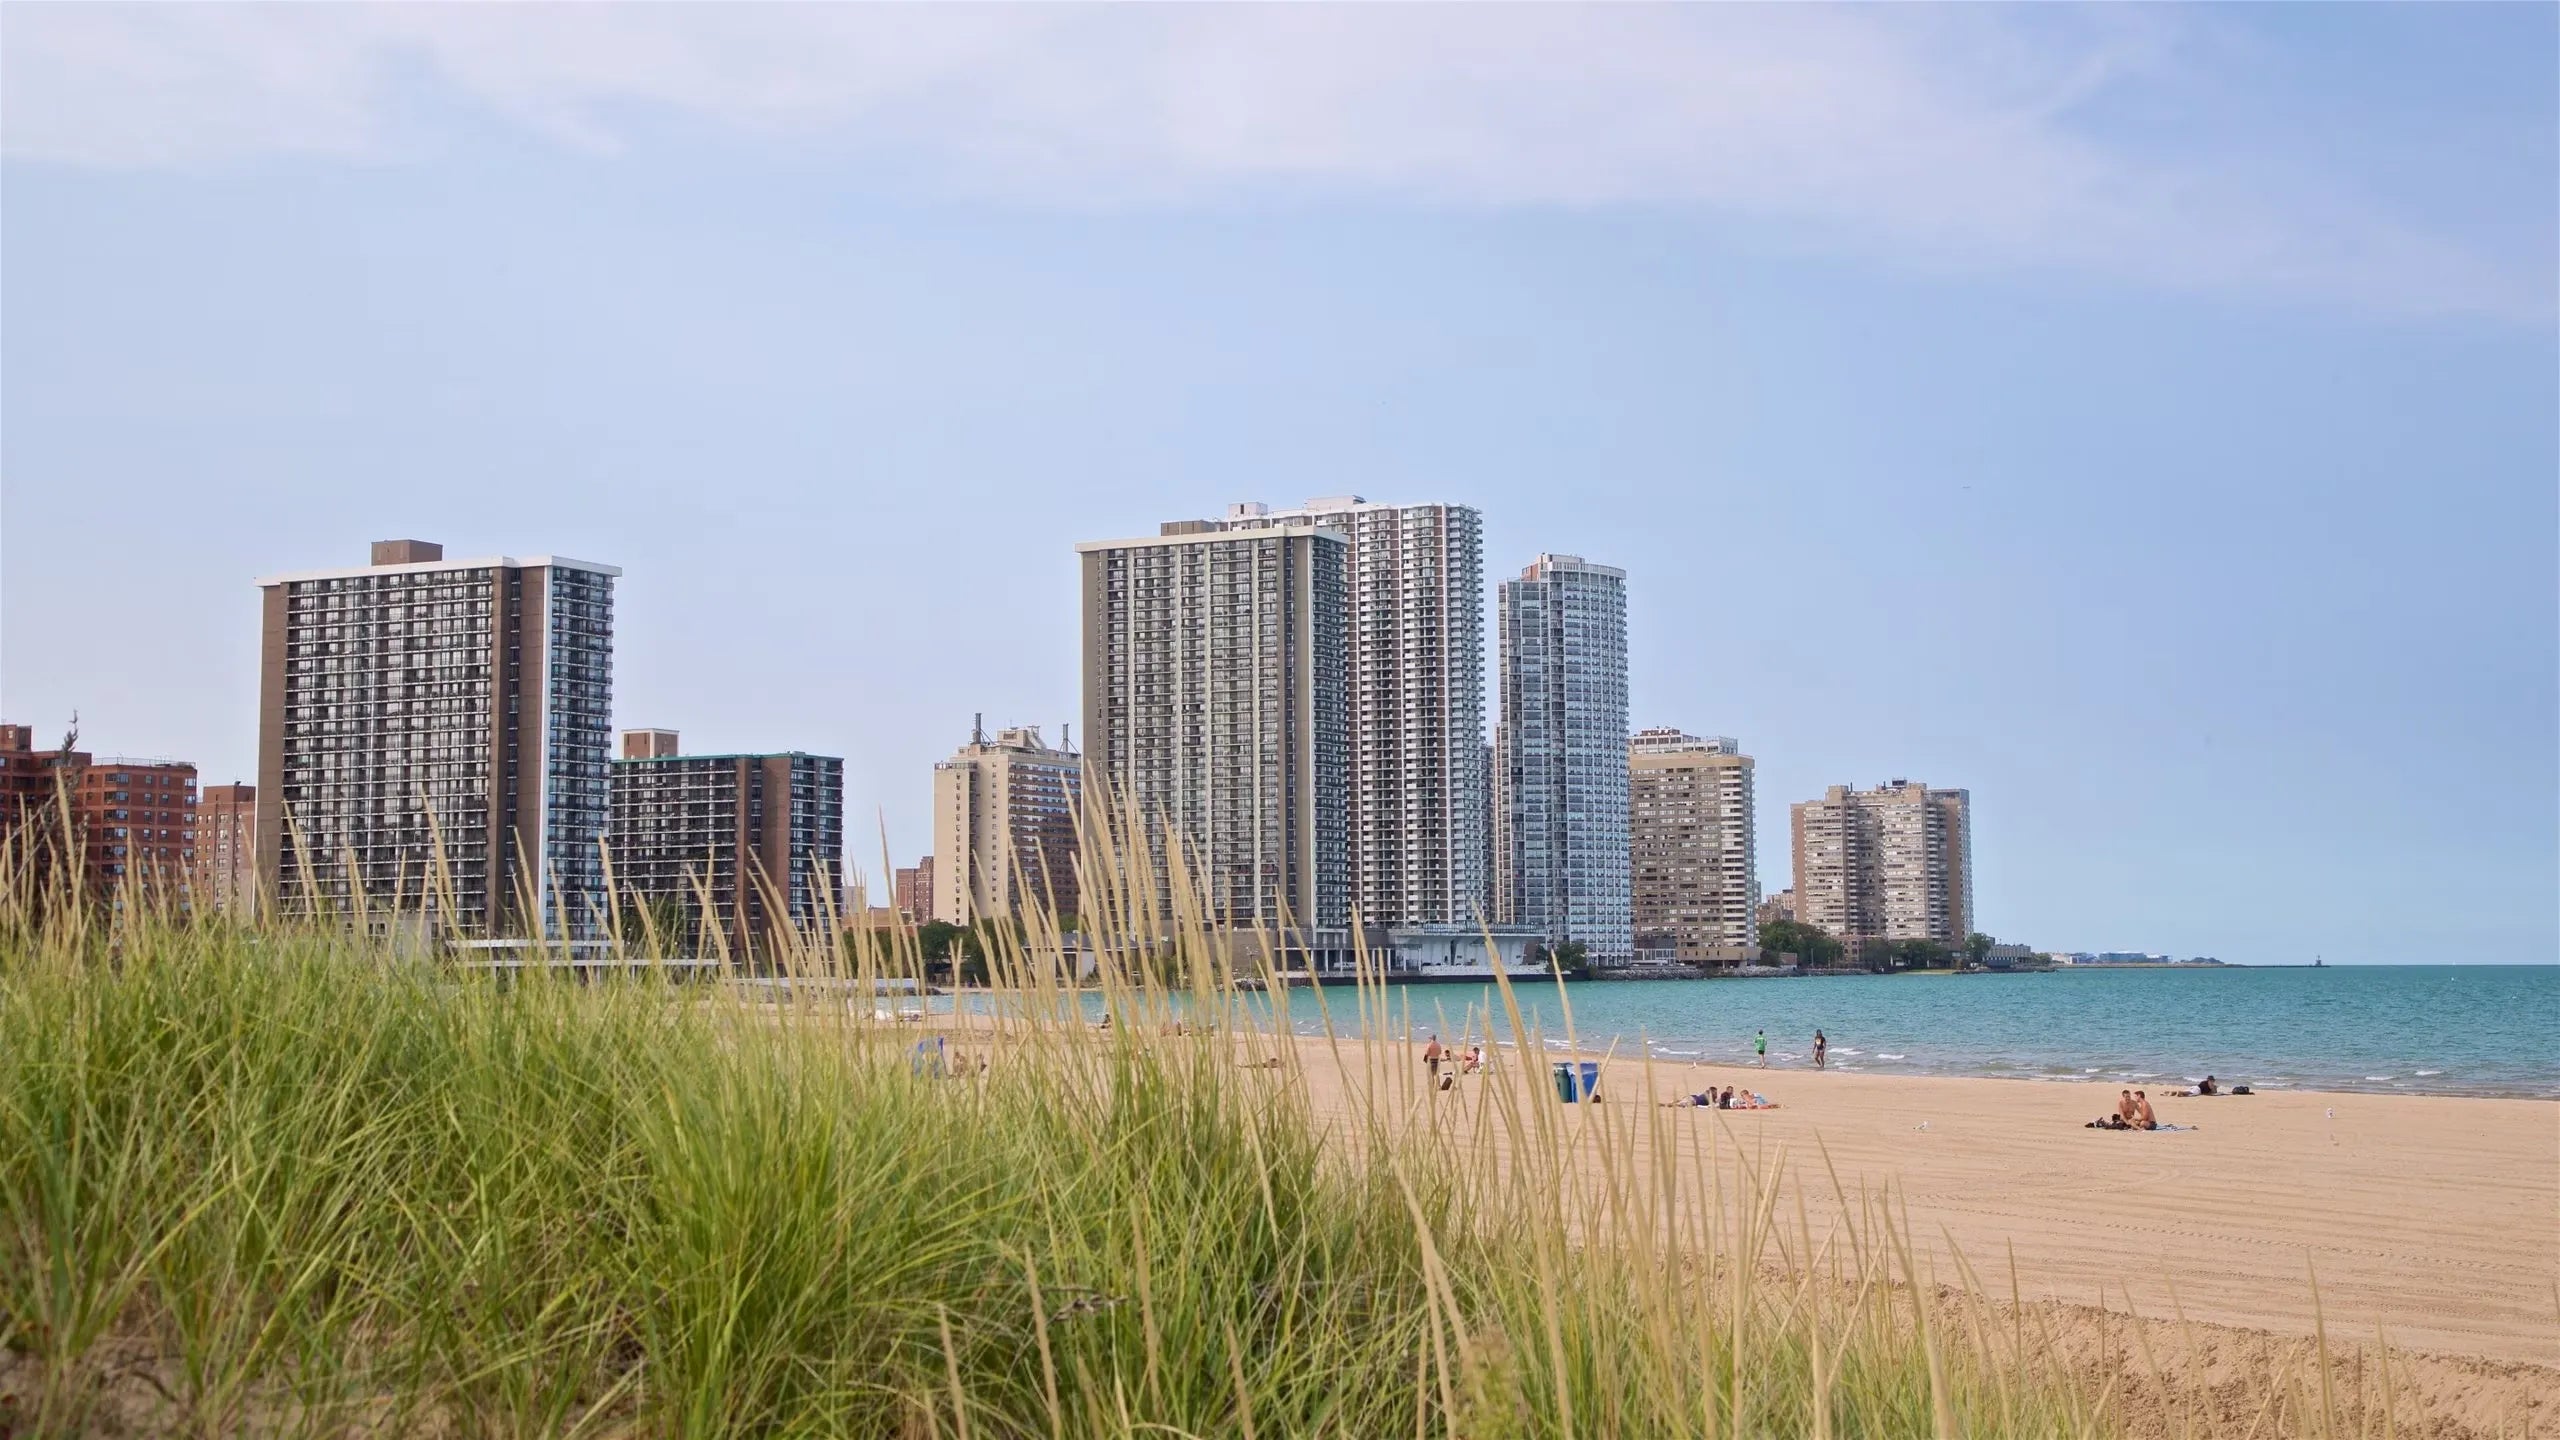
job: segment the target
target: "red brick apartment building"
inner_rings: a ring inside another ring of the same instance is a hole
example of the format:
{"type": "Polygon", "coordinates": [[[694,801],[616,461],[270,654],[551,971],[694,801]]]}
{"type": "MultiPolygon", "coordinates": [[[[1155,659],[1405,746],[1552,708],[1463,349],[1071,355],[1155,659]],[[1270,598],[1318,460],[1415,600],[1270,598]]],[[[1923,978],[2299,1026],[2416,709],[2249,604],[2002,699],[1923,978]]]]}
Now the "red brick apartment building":
{"type": "Polygon", "coordinates": [[[14,856],[27,853],[18,847],[45,843],[40,837],[58,834],[59,788],[66,791],[83,878],[92,894],[106,895],[138,877],[169,888],[183,901],[194,862],[197,800],[195,766],[185,763],[92,757],[88,752],[34,749],[31,726],[0,724],[0,831],[15,840],[14,856]]]}
{"type": "Polygon", "coordinates": [[[93,759],[79,775],[73,791],[73,813],[82,831],[85,865],[92,887],[103,894],[138,880],[183,899],[195,863],[197,771],[191,763],[107,758],[93,759]]]}
{"type": "Polygon", "coordinates": [[[14,872],[31,865],[30,849],[44,844],[56,824],[56,773],[67,763],[75,769],[88,761],[86,754],[35,751],[32,728],[21,724],[0,724],[0,845],[6,845],[8,866],[14,872]]]}
{"type": "Polygon", "coordinates": [[[917,866],[895,869],[893,884],[895,907],[901,919],[911,923],[920,924],[935,919],[935,861],[933,855],[922,856],[917,866]]]}
{"type": "Polygon", "coordinates": [[[254,909],[256,890],[256,786],[243,783],[202,785],[197,816],[193,897],[200,906],[244,917],[254,909]]]}

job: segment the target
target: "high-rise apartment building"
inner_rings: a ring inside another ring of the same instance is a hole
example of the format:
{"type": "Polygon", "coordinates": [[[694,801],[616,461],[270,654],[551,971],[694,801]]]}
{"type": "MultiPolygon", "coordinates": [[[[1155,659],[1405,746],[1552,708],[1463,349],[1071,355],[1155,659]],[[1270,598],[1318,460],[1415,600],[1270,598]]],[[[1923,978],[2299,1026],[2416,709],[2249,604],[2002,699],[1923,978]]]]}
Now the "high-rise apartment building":
{"type": "Polygon", "coordinates": [[[919,924],[936,918],[935,856],[928,854],[920,858],[917,866],[897,868],[893,882],[894,903],[900,919],[912,924],[919,924]]]}
{"type": "Polygon", "coordinates": [[[256,888],[255,845],[255,785],[232,783],[201,786],[196,826],[194,896],[198,907],[243,917],[253,913],[256,888]]]}
{"type": "Polygon", "coordinates": [[[1348,785],[1344,643],[1346,541],[1335,531],[1310,526],[1227,533],[1204,522],[1181,522],[1158,537],[1080,544],[1083,600],[1083,725],[1091,800],[1117,821],[1132,806],[1151,834],[1161,883],[1167,845],[1180,845],[1211,923],[1239,929],[1291,926],[1279,943],[1318,958],[1347,949],[1350,885],[1345,817],[1348,785]]]}
{"type": "Polygon", "coordinates": [[[1973,928],[1969,793],[1897,779],[1872,791],[1830,786],[1823,798],[1791,807],[1797,917],[1849,944],[1851,955],[1866,940],[1925,940],[1960,949],[1973,928]]]}
{"type": "Polygon", "coordinates": [[[1701,738],[1670,729],[1638,731],[1629,745],[1629,797],[1632,868],[1632,912],[1637,952],[1697,964],[1737,964],[1749,959],[1756,944],[1756,909],[1759,903],[1754,826],[1754,764],[1731,737],[1701,738]]]}
{"type": "Polygon", "coordinates": [[[1553,942],[1580,942],[1595,965],[1625,962],[1634,951],[1630,861],[1626,600],[1624,572],[1568,555],[1543,555],[1498,589],[1501,715],[1496,737],[1497,914],[1503,923],[1542,928],[1553,942]]]}
{"type": "Polygon", "coordinates": [[[827,923],[840,879],[843,853],[843,761],[804,753],[683,755],[674,730],[625,731],[622,757],[611,764],[610,848],[614,897],[620,907],[649,906],[680,920],[675,944],[708,952],[724,948],[734,960],[771,955],[793,933],[810,937],[827,923]]]}
{"type": "Polygon", "coordinates": [[[375,543],[369,565],[263,578],[262,680],[254,845],[260,893],[288,913],[402,906],[457,934],[495,939],[594,932],[604,903],[600,841],[608,826],[614,567],[552,556],[446,560],[439,545],[404,539],[375,543]]]}
{"type": "Polygon", "coordinates": [[[1071,751],[1047,747],[1037,727],[1005,727],[989,740],[982,727],[974,729],[971,741],[934,769],[934,854],[945,858],[949,871],[933,888],[931,918],[966,926],[983,918],[1021,916],[1041,909],[1058,916],[1072,915],[1078,908],[1076,865],[1083,759],[1071,751]]]}
{"type": "Polygon", "coordinates": [[[1444,924],[1479,927],[1488,919],[1487,783],[1482,751],[1484,726],[1482,520],[1473,507],[1440,503],[1401,505],[1372,503],[1356,495],[1311,500],[1299,508],[1274,511],[1258,503],[1232,505],[1218,529],[1256,531],[1313,526],[1346,540],[1345,685],[1349,759],[1346,839],[1353,904],[1363,924],[1377,926],[1444,924]]]}

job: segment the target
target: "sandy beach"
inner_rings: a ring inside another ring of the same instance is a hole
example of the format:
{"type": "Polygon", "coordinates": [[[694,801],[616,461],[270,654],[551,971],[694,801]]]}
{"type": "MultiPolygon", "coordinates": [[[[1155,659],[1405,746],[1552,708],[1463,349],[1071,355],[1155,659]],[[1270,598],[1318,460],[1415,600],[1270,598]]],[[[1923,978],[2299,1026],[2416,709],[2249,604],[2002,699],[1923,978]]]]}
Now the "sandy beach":
{"type": "MultiPolygon", "coordinates": [[[[2386,1340],[2403,1413],[2424,1422],[2399,1433],[2446,1437],[2540,1434],[2560,1428],[2560,1101],[2295,1091],[2197,1098],[2150,1092],[2161,1122],[2193,1130],[2124,1133],[2083,1128],[2114,1105],[2119,1086],[1953,1077],[1897,1078],[1810,1069],[1604,1060],[1598,1105],[1563,1106],[1547,1082],[1548,1056],[1499,1050],[1493,1063],[1527,1066],[1521,1090],[1583,1130],[1573,1142],[1587,1175],[1603,1173],[1597,1125],[1633,1132],[1633,1162],[1649,1166],[1654,1122],[1719,1132],[1778,1181],[1777,1207],[1791,1217],[1799,1200],[1817,1236],[1843,1208],[1836,1197],[1891,1193],[1913,1243],[1946,1284],[1957,1283],[1956,1251],[1995,1300],[2011,1293],[2044,1312],[2057,1351],[2117,1389],[2135,1434],[2181,1434],[2193,1416],[2175,1409],[2205,1391],[2236,1407],[2207,1428],[2248,1429],[2268,1373],[2312,1374],[2313,1337],[2324,1328],[2336,1371],[2376,1385],[2372,1347],[2386,1340]],[[1761,1091],[1780,1108],[1754,1111],[1658,1109],[1658,1101],[1727,1083],[1761,1091]],[[2184,1352],[2160,1387],[2124,1317],[2150,1325],[2150,1344],[2184,1352]]],[[[1448,1093],[1428,1086],[1419,1045],[1260,1034],[1237,1044],[1240,1063],[1288,1054],[1273,1083],[1303,1084],[1316,1114],[1349,1132],[1363,1111],[1482,1138],[1494,1076],[1466,1076],[1448,1093]]],[[[990,1039],[983,1017],[954,1037],[975,1048],[990,1039]]]]}
{"type": "MultiPolygon", "coordinates": [[[[2132,1435],[2252,1429],[2267,1373],[2313,1374],[2311,1338],[2324,1326],[2338,1379],[2379,1389],[2372,1344],[2387,1339],[2405,1434],[2456,1437],[2543,1434],[2560,1425],[2560,1102],[2296,1092],[2183,1099],[2151,1092],[2160,1120],[2194,1130],[2119,1133],[2082,1128],[2114,1105],[2119,1087],[1967,1078],[1892,1078],[1811,1070],[1604,1060],[1599,1103],[1585,1111],[1545,1099],[1585,1124],[1632,1109],[1687,1127],[1715,1127],[1779,1174],[1781,1212],[1801,1203],[1817,1232],[1841,1209],[1836,1196],[1892,1189],[1915,1244],[1951,1282],[1958,1250],[1989,1293],[2006,1296],[2013,1272],[2020,1299],[2039,1307],[2058,1354],[2115,1393],[2132,1435]],[[1780,1108],[1759,1111],[1657,1110],[1654,1103],[1713,1085],[1759,1090],[1780,1108]],[[2129,1336],[2126,1315],[2157,1323],[2147,1338],[2129,1336]]],[[[1301,1041],[1292,1048],[1319,1113],[1343,1114],[1368,1084],[1410,1122],[1466,1127],[1489,1079],[1467,1076],[1446,1094],[1427,1087],[1418,1046],[1301,1041]]],[[[1642,1123],[1632,1126],[1639,1166],[1655,1143],[1642,1123]]],[[[1587,1169],[1601,1165],[1589,1135],[1581,1143],[1587,1169]]],[[[1550,1057],[1531,1055],[1532,1075],[1542,1079],[1550,1057]]]]}
{"type": "MultiPolygon", "coordinates": [[[[1818,1227],[1839,1211],[1838,1193],[1892,1191],[1916,1241],[1944,1260],[1959,1250],[1987,1289],[2007,1294],[2012,1261],[2023,1298],[2304,1337],[2324,1323],[2333,1340],[2373,1341],[2378,1327],[2395,1349],[2550,1367],[2560,1381],[2560,1101],[2299,1091],[2193,1098],[2150,1091],[2160,1121],[2192,1130],[2124,1133],[2083,1128],[2115,1105],[2119,1086],[1955,1077],[1889,1077],[1812,1069],[1605,1059],[1594,1119],[1633,1108],[1691,1127],[1715,1127],[1781,1174],[1780,1205],[1791,1213],[1799,1197],[1818,1227]],[[1763,1111],[1655,1110],[1653,1103],[1726,1083],[1760,1091],[1780,1107],[1763,1111]]],[[[1468,1127],[1492,1077],[1470,1075],[1445,1094],[1426,1085],[1420,1045],[1300,1036],[1247,1040],[1240,1055],[1287,1050],[1319,1116],[1347,1116],[1374,1083],[1385,1111],[1418,1123],[1468,1127]]],[[[1570,1113],[1545,1086],[1548,1057],[1498,1050],[1495,1064],[1528,1065],[1542,1103],[1570,1113]]],[[[1634,1127],[1639,1164],[1654,1142],[1642,1124],[1634,1127]]]]}
{"type": "MultiPolygon", "coordinates": [[[[2560,1102],[2299,1092],[2184,1099],[2151,1092],[2161,1120],[2194,1131],[2117,1133],[2082,1128],[2114,1104],[2118,1087],[1966,1078],[1890,1078],[1813,1070],[1607,1061],[1601,1082],[1602,1110],[1731,1083],[1759,1090],[1781,1106],[1771,1111],[1672,1111],[1683,1124],[1721,1128],[1780,1167],[1790,1209],[1798,1193],[1817,1224],[1836,1210],[1833,1171],[1847,1190],[1891,1188],[1908,1209],[1914,1240],[1961,1250],[1988,1287],[2006,1292],[2011,1255],[2026,1297],[2307,1336],[2315,1327],[2312,1276],[2329,1333],[2371,1340],[2378,1322],[2395,1347],[2560,1367],[2560,1102]]],[[[1351,1103],[1345,1079],[1368,1068],[1356,1046],[1303,1042],[1296,1049],[1320,1112],[1351,1103]]],[[[1468,1105],[1477,1076],[1435,1100],[1423,1085],[1418,1047],[1400,1046],[1390,1096],[1397,1108],[1468,1105]]]]}

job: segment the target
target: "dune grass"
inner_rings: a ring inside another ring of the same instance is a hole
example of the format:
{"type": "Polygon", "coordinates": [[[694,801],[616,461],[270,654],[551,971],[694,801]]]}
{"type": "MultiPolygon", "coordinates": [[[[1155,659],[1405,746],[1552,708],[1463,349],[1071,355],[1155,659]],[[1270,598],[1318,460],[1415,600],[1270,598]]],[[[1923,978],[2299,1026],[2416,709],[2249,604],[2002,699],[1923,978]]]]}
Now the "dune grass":
{"type": "MultiPolygon", "coordinates": [[[[0,904],[0,1380],[30,1434],[1131,1437],[2075,1436],[2112,1434],[2104,1399],[2047,1366],[2022,1328],[1940,1302],[1887,1205],[1869,1202],[1822,1231],[1776,1205],[1775,1169],[1650,1106],[1563,1107],[1525,1065],[1505,1066],[1456,1125],[1411,1125],[1415,1080],[1348,1051],[1357,1099],[1348,1122],[1312,1113],[1297,1047],[1329,1042],[1268,1028],[1201,926],[1123,877],[1085,890],[1120,933],[1174,936],[1102,978],[1117,1025],[1097,1033],[1059,990],[1056,927],[1039,925],[997,967],[1007,988],[964,1048],[997,1058],[982,1076],[918,1074],[914,1027],[880,1015],[870,982],[913,961],[896,940],[808,946],[791,984],[677,983],[646,967],[583,982],[545,969],[507,979],[402,952],[347,925],[190,923],[137,907],[108,924],[68,908],[0,904]]],[[[1340,995],[1345,1030],[1383,1019],[1383,991],[1340,995]]]]}

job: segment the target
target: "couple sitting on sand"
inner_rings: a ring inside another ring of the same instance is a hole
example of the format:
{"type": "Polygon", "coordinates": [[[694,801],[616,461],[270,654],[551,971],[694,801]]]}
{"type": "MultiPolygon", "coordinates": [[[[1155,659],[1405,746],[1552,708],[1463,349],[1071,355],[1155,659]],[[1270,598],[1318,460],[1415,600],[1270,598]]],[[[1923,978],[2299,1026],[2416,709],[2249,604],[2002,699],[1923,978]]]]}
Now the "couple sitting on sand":
{"type": "Polygon", "coordinates": [[[2085,1128],[2121,1130],[2155,1130],[2160,1127],[2145,1092],[2136,1090],[2120,1091],[2119,1104],[2113,1113],[2091,1122],[2085,1128]]]}
{"type": "Polygon", "coordinates": [[[1780,1107],[1756,1092],[1737,1092],[1736,1088],[1728,1086],[1720,1091],[1713,1088],[1662,1104],[1667,1108],[1772,1109],[1780,1107]]]}

